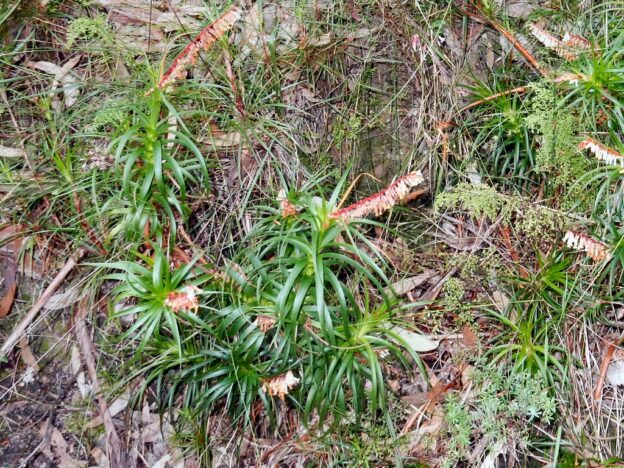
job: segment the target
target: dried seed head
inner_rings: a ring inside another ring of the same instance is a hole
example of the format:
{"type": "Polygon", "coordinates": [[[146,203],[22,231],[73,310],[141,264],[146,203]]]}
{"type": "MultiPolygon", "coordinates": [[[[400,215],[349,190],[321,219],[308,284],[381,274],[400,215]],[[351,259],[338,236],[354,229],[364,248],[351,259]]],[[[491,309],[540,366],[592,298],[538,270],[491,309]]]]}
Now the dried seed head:
{"type": "Polygon", "coordinates": [[[369,215],[379,216],[407,197],[412,189],[425,181],[420,171],[416,171],[400,178],[383,190],[369,197],[355,203],[345,208],[338,210],[331,214],[331,218],[340,219],[347,222],[354,219],[364,218],[369,215]]]}
{"type": "Polygon", "coordinates": [[[570,230],[565,235],[563,239],[567,246],[576,250],[586,252],[589,257],[596,262],[599,262],[609,257],[609,249],[608,245],[584,233],[576,231],[570,230]]]}
{"type": "Polygon", "coordinates": [[[198,55],[202,50],[206,50],[229,30],[242,15],[242,9],[234,6],[215,21],[202,30],[186,47],[176,58],[160,80],[158,87],[163,90],[168,89],[176,81],[182,79],[186,76],[186,68],[196,63],[198,55]]]}
{"type": "Polygon", "coordinates": [[[576,59],[576,54],[570,50],[568,46],[553,35],[539,26],[531,22],[528,27],[532,35],[547,48],[552,50],[561,57],[569,61],[572,61],[576,59]]]}
{"type": "Polygon", "coordinates": [[[278,194],[277,199],[279,203],[283,218],[287,218],[293,216],[297,214],[299,210],[297,208],[293,203],[288,200],[286,192],[281,188],[278,194]]]}
{"type": "Polygon", "coordinates": [[[276,321],[275,317],[264,315],[258,315],[253,323],[264,333],[266,333],[275,325],[276,321]]]}
{"type": "Polygon", "coordinates": [[[289,391],[299,383],[300,379],[295,377],[291,370],[287,372],[287,373],[267,379],[263,380],[263,384],[262,389],[267,392],[272,396],[277,396],[281,399],[284,400],[289,391]]]}
{"type": "Polygon", "coordinates": [[[565,45],[571,48],[579,50],[587,50],[591,48],[591,42],[587,39],[582,36],[574,34],[572,35],[566,32],[562,40],[565,45]]]}
{"type": "Polygon", "coordinates": [[[108,170],[110,168],[114,165],[115,160],[114,156],[99,151],[94,149],[90,149],[87,153],[87,158],[83,163],[81,167],[83,171],[89,171],[95,169],[102,171],[108,170]]]}
{"type": "Polygon", "coordinates": [[[196,285],[186,285],[178,291],[174,291],[170,292],[164,302],[165,306],[170,308],[173,312],[186,311],[192,311],[196,313],[199,307],[198,296],[201,291],[196,285]]]}
{"type": "Polygon", "coordinates": [[[611,165],[617,165],[624,166],[624,156],[616,151],[591,138],[587,138],[579,144],[579,148],[583,150],[589,150],[597,158],[611,165]]]}

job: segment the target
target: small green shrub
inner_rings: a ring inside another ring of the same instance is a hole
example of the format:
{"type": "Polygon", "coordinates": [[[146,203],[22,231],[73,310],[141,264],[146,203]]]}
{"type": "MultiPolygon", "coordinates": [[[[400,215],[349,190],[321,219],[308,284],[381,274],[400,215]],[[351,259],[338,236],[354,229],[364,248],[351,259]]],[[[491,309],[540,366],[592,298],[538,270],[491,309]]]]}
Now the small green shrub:
{"type": "Polygon", "coordinates": [[[211,276],[192,264],[170,272],[164,254],[156,253],[155,259],[143,258],[146,266],[116,262],[110,267],[128,271],[109,276],[122,282],[116,291],[118,301],[131,298],[137,304],[123,313],[137,313],[136,321],[125,334],[126,338],[140,341],[141,356],[133,366],[133,375],[144,375],[147,383],[158,382],[162,408],[172,405],[180,395],[184,398],[185,406],[200,414],[224,405],[235,419],[242,418],[247,425],[253,403],[260,399],[270,411],[276,405],[264,386],[270,379],[292,373],[298,381],[288,393],[289,400],[303,411],[306,421],[316,412],[324,421],[335,423],[353,413],[357,422],[364,413],[375,415],[377,410],[386,408],[386,391],[382,369],[384,359],[393,359],[409,369],[411,360],[421,364],[413,347],[405,338],[406,330],[396,330],[394,323],[395,299],[384,271],[385,265],[380,254],[369,255],[360,245],[372,245],[361,231],[368,224],[380,225],[363,220],[346,222],[332,218],[339,192],[337,188],[329,201],[306,192],[289,195],[289,202],[296,212],[267,207],[231,266],[211,276]],[[166,299],[180,292],[183,284],[203,287],[192,296],[198,301],[194,310],[175,310],[166,299]]]}
{"type": "Polygon", "coordinates": [[[553,421],[557,411],[557,407],[555,399],[542,379],[526,372],[516,372],[504,367],[484,366],[479,364],[470,376],[474,385],[474,400],[470,405],[461,403],[455,393],[449,396],[444,406],[448,441],[447,449],[442,466],[456,466],[461,460],[470,460],[473,464],[482,461],[492,452],[505,448],[508,457],[513,458],[515,453],[526,449],[531,435],[531,424],[539,422],[546,425],[553,421]]]}
{"type": "Polygon", "coordinates": [[[69,50],[74,47],[77,41],[84,41],[91,44],[97,44],[98,48],[104,50],[114,44],[114,37],[107,22],[106,16],[99,15],[94,18],[84,17],[77,18],[70,22],[67,29],[66,40],[66,46],[69,50]]]}

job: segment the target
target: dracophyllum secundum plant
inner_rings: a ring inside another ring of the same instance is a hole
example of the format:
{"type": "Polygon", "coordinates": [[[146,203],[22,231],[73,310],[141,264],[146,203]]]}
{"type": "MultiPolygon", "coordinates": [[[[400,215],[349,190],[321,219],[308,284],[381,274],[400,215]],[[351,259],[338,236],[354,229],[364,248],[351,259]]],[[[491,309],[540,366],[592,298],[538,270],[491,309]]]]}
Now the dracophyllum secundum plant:
{"type": "Polygon", "coordinates": [[[170,263],[170,259],[160,248],[155,248],[152,257],[137,252],[135,261],[122,261],[96,265],[117,271],[107,274],[104,279],[119,282],[111,294],[113,303],[117,309],[112,316],[114,320],[126,316],[134,317],[133,324],[122,334],[121,339],[139,343],[135,348],[135,358],[140,359],[144,348],[154,340],[164,335],[172,338],[178,353],[182,354],[182,342],[184,337],[180,327],[189,323],[194,317],[190,312],[198,310],[200,289],[209,279],[211,275],[199,274],[195,267],[195,260],[172,269],[170,263]]]}
{"type": "Polygon", "coordinates": [[[183,124],[174,108],[157,88],[147,97],[145,102],[140,102],[132,109],[134,124],[121,135],[112,141],[109,150],[115,155],[115,166],[121,181],[121,204],[125,212],[123,224],[129,238],[136,239],[143,235],[146,225],[150,230],[150,234],[161,236],[165,223],[173,239],[175,235],[177,218],[185,219],[189,211],[185,204],[188,183],[202,180],[205,185],[209,183],[206,163],[199,149],[187,133],[183,124]]]}
{"type": "Polygon", "coordinates": [[[337,423],[346,415],[360,416],[366,411],[374,411],[385,406],[386,394],[382,371],[384,359],[393,359],[409,368],[411,363],[420,364],[414,343],[415,334],[395,324],[397,305],[382,257],[364,234],[373,222],[353,219],[346,221],[337,216],[338,188],[329,200],[304,192],[282,200],[279,208],[265,207],[263,216],[243,244],[238,255],[222,269],[202,273],[202,268],[190,266],[169,273],[166,260],[143,259],[144,266],[117,264],[112,266],[126,272],[109,277],[123,282],[116,289],[116,301],[130,298],[137,303],[125,312],[137,315],[125,336],[140,341],[143,357],[133,375],[145,375],[145,383],[158,382],[162,407],[170,406],[181,396],[189,408],[204,414],[220,406],[247,423],[254,401],[261,399],[267,408],[275,408],[275,396],[286,397],[311,420],[312,414],[333,415],[332,422],[337,423]],[[175,301],[191,286],[202,289],[191,291],[196,302],[185,302],[178,308],[175,301]],[[268,383],[288,376],[288,389],[272,393],[268,383]]]}

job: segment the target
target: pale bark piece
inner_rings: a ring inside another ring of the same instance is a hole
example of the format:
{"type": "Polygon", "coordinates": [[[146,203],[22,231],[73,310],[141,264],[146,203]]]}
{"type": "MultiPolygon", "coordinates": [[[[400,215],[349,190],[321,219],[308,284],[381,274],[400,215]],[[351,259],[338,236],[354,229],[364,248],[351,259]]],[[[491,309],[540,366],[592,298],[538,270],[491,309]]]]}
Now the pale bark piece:
{"type": "Polygon", "coordinates": [[[50,297],[44,306],[44,309],[49,310],[61,310],[66,308],[72,305],[77,302],[80,298],[80,291],[77,287],[73,287],[62,293],[58,293],[50,297]]]}
{"type": "Polygon", "coordinates": [[[26,152],[22,149],[18,148],[14,148],[1,145],[0,146],[0,157],[11,158],[27,157],[26,156],[26,152]]]}
{"type": "Polygon", "coordinates": [[[426,270],[426,271],[418,275],[402,279],[394,283],[392,287],[398,296],[402,296],[407,294],[420,286],[436,276],[436,272],[432,270],[426,270]]]}

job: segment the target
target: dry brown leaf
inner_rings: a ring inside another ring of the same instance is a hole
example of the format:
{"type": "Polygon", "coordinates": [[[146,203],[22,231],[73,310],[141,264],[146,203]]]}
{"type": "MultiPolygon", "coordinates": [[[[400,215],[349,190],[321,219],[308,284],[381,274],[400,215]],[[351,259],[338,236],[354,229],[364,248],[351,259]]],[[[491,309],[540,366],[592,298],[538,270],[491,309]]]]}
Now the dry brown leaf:
{"type": "Polygon", "coordinates": [[[17,285],[18,258],[23,239],[21,234],[22,228],[20,225],[9,225],[0,230],[0,240],[13,239],[9,242],[11,247],[11,251],[7,253],[5,269],[3,273],[4,283],[2,292],[0,298],[0,318],[7,316],[10,311],[14,301],[18,284],[17,285]]]}
{"type": "Polygon", "coordinates": [[[407,454],[417,454],[426,450],[426,448],[423,444],[423,437],[427,435],[434,438],[444,427],[444,415],[440,405],[436,404],[433,410],[433,413],[430,418],[423,423],[415,430],[409,433],[409,441],[407,445],[407,454]]]}
{"type": "MultiPolygon", "coordinates": [[[[130,400],[131,396],[131,391],[132,390],[128,389],[107,407],[111,417],[114,417],[126,408],[130,400]]],[[[101,416],[97,416],[90,421],[85,425],[85,428],[92,429],[99,426],[103,424],[103,420],[101,416]]]]}
{"type": "MultiPolygon", "coordinates": [[[[17,288],[17,284],[14,280],[11,284],[7,285],[5,282],[5,287],[1,300],[0,298],[0,318],[6,317],[10,311],[13,304],[16,293],[17,288]]],[[[5,281],[7,281],[12,276],[5,274],[5,281]]]]}
{"type": "Polygon", "coordinates": [[[464,347],[471,349],[477,346],[479,341],[477,336],[468,324],[464,324],[462,328],[462,343],[464,347]]]}
{"type": "Polygon", "coordinates": [[[243,137],[241,133],[237,132],[232,132],[230,133],[223,133],[215,136],[207,140],[207,143],[217,148],[223,148],[236,147],[240,145],[243,141],[243,137]]]}
{"type": "Polygon", "coordinates": [[[61,468],[81,468],[87,466],[86,462],[77,460],[73,458],[69,455],[70,451],[69,445],[59,430],[51,425],[49,420],[42,425],[39,432],[44,442],[40,450],[50,461],[54,462],[54,466],[61,468]]]}
{"type": "Polygon", "coordinates": [[[70,72],[81,59],[83,57],[79,55],[69,60],[62,67],[51,62],[43,61],[34,62],[30,61],[26,62],[26,66],[45,72],[54,76],[49,95],[53,96],[61,83],[62,89],[65,96],[65,106],[69,108],[76,102],[79,95],[78,80],[70,72]]]}
{"type": "Polygon", "coordinates": [[[398,296],[402,296],[407,294],[411,292],[420,286],[436,276],[436,272],[432,270],[426,270],[426,271],[416,276],[405,278],[393,283],[392,287],[398,296]]]}
{"type": "Polygon", "coordinates": [[[28,339],[25,336],[20,339],[19,343],[20,351],[20,357],[27,366],[32,367],[35,371],[39,371],[38,361],[35,357],[28,343],[28,339]]]}

